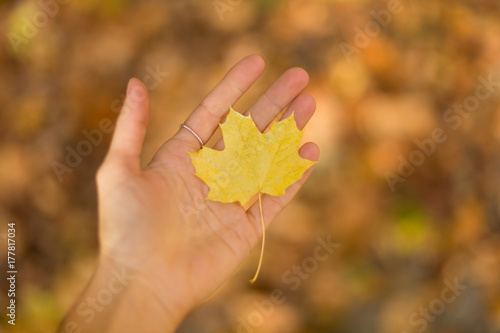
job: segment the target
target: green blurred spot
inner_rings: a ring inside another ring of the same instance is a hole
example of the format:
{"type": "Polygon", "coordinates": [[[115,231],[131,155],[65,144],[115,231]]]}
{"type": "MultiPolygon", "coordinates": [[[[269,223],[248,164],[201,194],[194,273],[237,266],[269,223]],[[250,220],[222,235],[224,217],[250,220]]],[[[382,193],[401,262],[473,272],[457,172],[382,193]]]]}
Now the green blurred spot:
{"type": "Polygon", "coordinates": [[[46,332],[48,327],[56,327],[61,319],[60,316],[61,311],[58,306],[54,295],[42,289],[29,288],[27,291],[22,303],[18,319],[25,318],[30,320],[19,320],[19,326],[26,331],[34,333],[41,332],[39,333],[46,332]]]}
{"type": "Polygon", "coordinates": [[[430,237],[430,226],[428,220],[428,218],[421,207],[413,205],[404,205],[396,212],[395,221],[392,231],[392,241],[395,252],[403,256],[412,255],[427,245],[430,237]]]}
{"type": "Polygon", "coordinates": [[[255,3],[257,8],[262,12],[266,13],[270,12],[276,8],[280,3],[281,5],[282,0],[256,0],[255,3]]]}

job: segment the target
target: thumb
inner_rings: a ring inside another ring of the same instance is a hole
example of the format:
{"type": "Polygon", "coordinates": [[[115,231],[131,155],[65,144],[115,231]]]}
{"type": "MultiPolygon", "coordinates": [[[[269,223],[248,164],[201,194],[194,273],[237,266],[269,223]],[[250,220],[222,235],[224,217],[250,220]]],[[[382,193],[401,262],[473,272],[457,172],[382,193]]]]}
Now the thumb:
{"type": "Polygon", "coordinates": [[[108,154],[107,158],[112,162],[122,163],[134,170],[140,170],[140,157],[148,123],[150,110],[150,101],[148,91],[145,85],[139,79],[133,78],[128,83],[125,101],[117,121],[116,127],[108,154]]]}

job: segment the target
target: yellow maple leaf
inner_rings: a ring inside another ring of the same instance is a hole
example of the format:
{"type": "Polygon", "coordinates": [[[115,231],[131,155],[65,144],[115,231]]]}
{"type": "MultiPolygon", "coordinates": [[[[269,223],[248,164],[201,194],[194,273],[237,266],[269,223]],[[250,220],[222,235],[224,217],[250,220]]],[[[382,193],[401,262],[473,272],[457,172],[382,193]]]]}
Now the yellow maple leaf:
{"type": "Polygon", "coordinates": [[[200,151],[190,153],[196,171],[196,175],[206,183],[210,189],[207,199],[226,203],[238,201],[244,206],[258,192],[278,196],[283,195],[286,188],[301,178],[303,174],[314,162],[301,158],[298,153],[298,147],[303,133],[296,126],[293,116],[273,124],[269,132],[263,134],[258,130],[250,116],[244,116],[238,113],[231,108],[225,123],[221,125],[225,146],[225,150],[219,151],[204,146],[200,151]]]}
{"type": "Polygon", "coordinates": [[[210,188],[207,199],[227,203],[239,201],[244,206],[255,194],[259,193],[259,201],[263,231],[263,242],[258,270],[251,282],[255,281],[260,268],[265,240],[264,223],[262,217],[261,194],[265,193],[276,196],[283,195],[287,187],[299,180],[307,169],[315,163],[300,157],[298,153],[298,147],[303,133],[297,127],[293,115],[281,121],[274,123],[269,131],[265,135],[258,130],[250,116],[243,116],[231,108],[225,122],[221,126],[225,147],[221,152],[204,146],[200,151],[190,153],[193,164],[196,170],[196,175],[204,181],[210,188]]]}

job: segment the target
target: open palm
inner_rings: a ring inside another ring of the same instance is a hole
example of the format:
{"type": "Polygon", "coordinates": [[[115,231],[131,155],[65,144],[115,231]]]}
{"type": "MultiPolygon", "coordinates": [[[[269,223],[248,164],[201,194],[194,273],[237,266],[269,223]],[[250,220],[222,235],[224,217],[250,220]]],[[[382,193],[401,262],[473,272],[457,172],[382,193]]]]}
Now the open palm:
{"type": "MultiPolygon", "coordinates": [[[[138,80],[132,79],[127,90],[127,97],[118,121],[109,152],[97,175],[99,198],[99,234],[102,257],[128,267],[144,285],[146,292],[155,297],[173,314],[181,316],[216,290],[241,263],[259,240],[262,234],[259,207],[256,203],[247,210],[237,203],[227,204],[205,200],[209,188],[196,175],[188,152],[198,151],[202,147],[196,137],[183,127],[160,148],[151,162],[144,170],[140,166],[140,156],[149,115],[149,98],[146,87],[138,80]]],[[[256,55],[245,58],[235,65],[186,120],[185,124],[195,131],[203,141],[207,142],[228,110],[262,73],[265,64],[262,58],[256,55]]],[[[259,129],[263,130],[284,107],[289,106],[283,117],[291,116],[293,110],[299,130],[303,128],[314,112],[315,102],[311,96],[301,93],[309,81],[306,72],[299,68],[292,68],[283,74],[258,100],[248,111],[259,129]]],[[[270,222],[294,196],[310,173],[310,168],[302,179],[287,189],[286,194],[280,197],[266,195],[262,197],[263,216],[266,223],[270,222]]],[[[320,153],[314,143],[306,143],[300,150],[301,157],[316,161],[320,153]]],[[[215,149],[223,149],[223,141],[215,145],[215,149]]]]}

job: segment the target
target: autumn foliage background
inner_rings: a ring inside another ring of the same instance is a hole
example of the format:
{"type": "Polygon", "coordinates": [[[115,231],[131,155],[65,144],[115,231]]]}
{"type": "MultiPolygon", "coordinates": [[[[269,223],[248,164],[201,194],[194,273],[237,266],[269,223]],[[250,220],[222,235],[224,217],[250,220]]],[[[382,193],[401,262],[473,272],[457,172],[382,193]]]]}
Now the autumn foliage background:
{"type": "MultiPolygon", "coordinates": [[[[273,289],[285,290],[286,301],[251,330],[255,332],[414,332],[422,327],[410,322],[409,316],[439,299],[447,281],[457,280],[468,288],[431,321],[427,319],[425,332],[500,332],[500,109],[498,88],[473,111],[464,115],[455,130],[444,116],[447,110],[475,93],[480,76],[500,81],[500,3],[495,0],[401,0],[402,9],[364,45],[356,44],[356,27],[362,30],[375,19],[370,12],[388,9],[388,1],[362,0],[219,1],[231,9],[221,14],[212,1],[91,1],[69,0],[15,52],[7,35],[22,32],[23,18],[31,19],[42,8],[38,1],[0,1],[0,262],[4,276],[6,260],[5,234],[9,220],[17,221],[18,298],[17,326],[11,332],[52,332],[92,273],[97,252],[95,173],[106,152],[111,134],[103,134],[103,142],[92,147],[92,152],[59,181],[52,167],[54,161],[65,163],[66,147],[75,148],[85,137],[82,131],[97,130],[102,119],[117,119],[116,109],[131,75],[144,80],[155,68],[167,74],[151,86],[152,116],[143,156],[145,165],[162,143],[171,136],[189,113],[235,62],[248,54],[259,53],[267,60],[266,73],[235,108],[243,112],[287,67],[300,66],[309,72],[312,81],[306,91],[317,99],[317,114],[306,129],[305,139],[317,142],[323,152],[319,164],[300,194],[270,226],[262,272],[254,286],[248,284],[258,261],[259,247],[218,293],[187,317],[178,332],[236,332],[240,324],[259,309],[253,303],[268,300],[273,289]],[[397,173],[401,162],[418,148],[415,141],[428,139],[436,128],[441,128],[448,137],[392,191],[385,178],[387,172],[397,173]],[[292,291],[282,275],[312,255],[319,237],[328,237],[341,245],[292,291]],[[347,58],[340,45],[359,47],[347,58]]],[[[2,278],[0,283],[1,329],[5,328],[6,280],[2,278]]]]}

